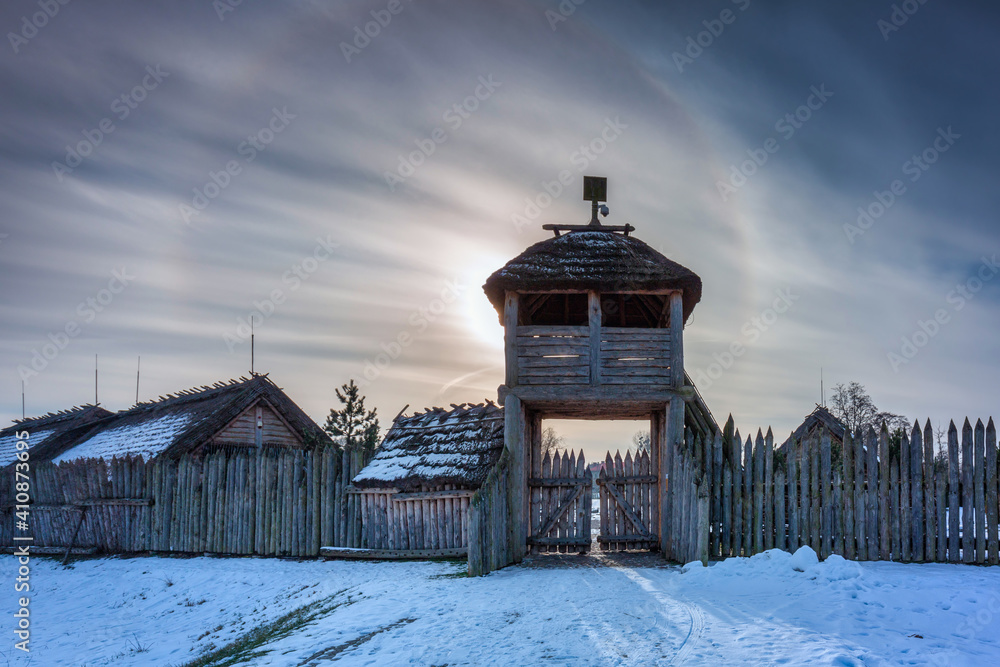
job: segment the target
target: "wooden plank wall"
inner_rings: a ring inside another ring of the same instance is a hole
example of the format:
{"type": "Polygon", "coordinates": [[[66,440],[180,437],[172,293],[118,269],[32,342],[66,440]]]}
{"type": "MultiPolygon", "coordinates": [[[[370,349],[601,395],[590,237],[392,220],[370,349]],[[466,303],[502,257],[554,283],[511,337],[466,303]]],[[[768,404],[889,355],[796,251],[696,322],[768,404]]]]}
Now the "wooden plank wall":
{"type": "Polygon", "coordinates": [[[517,326],[516,331],[516,341],[518,372],[518,383],[528,385],[570,384],[577,385],[585,385],[590,383],[590,349],[589,328],[577,326],[517,326]]]}
{"type": "Polygon", "coordinates": [[[608,384],[637,384],[670,385],[672,376],[671,364],[670,329],[601,327],[600,365],[602,382],[608,384]]]}
{"type": "MultiPolygon", "coordinates": [[[[358,497],[347,493],[350,481],[368,461],[362,451],[343,451],[332,447],[309,450],[241,447],[217,449],[204,455],[186,455],[177,460],[155,459],[146,463],[141,457],[114,458],[109,462],[99,459],[33,465],[31,473],[31,532],[38,546],[67,546],[82,511],[84,519],[76,538],[75,546],[93,546],[106,553],[153,551],[251,555],[316,556],[321,546],[363,547],[358,497]]],[[[0,489],[0,501],[4,515],[0,527],[0,545],[12,545],[13,494],[0,489]]],[[[0,473],[2,489],[13,489],[12,469],[0,473]]]]}
{"type": "Polygon", "coordinates": [[[498,462],[482,486],[473,496],[469,505],[468,524],[468,576],[482,576],[513,563],[511,532],[513,528],[510,521],[507,497],[510,491],[510,451],[505,448],[498,462]]]}
{"type": "Polygon", "coordinates": [[[466,549],[468,541],[468,522],[469,504],[475,490],[458,488],[454,485],[421,486],[417,491],[402,493],[394,489],[364,490],[358,494],[361,507],[362,529],[362,542],[368,549],[395,550],[447,550],[466,549]]]}
{"type": "MultiPolygon", "coordinates": [[[[743,441],[730,420],[724,432],[714,439],[711,458],[722,470],[707,468],[710,481],[709,557],[749,556],[772,547],[792,551],[803,545],[811,546],[822,559],[834,553],[853,560],[890,560],[900,562],[956,562],[986,564],[1000,564],[1000,517],[996,428],[992,419],[972,425],[967,418],[960,430],[952,422],[948,428],[947,448],[935,454],[934,432],[928,420],[922,430],[916,425],[895,439],[885,430],[847,433],[841,446],[826,432],[775,450],[771,431],[743,441]]],[[[689,483],[682,469],[677,480],[681,484],[689,483]]]]}

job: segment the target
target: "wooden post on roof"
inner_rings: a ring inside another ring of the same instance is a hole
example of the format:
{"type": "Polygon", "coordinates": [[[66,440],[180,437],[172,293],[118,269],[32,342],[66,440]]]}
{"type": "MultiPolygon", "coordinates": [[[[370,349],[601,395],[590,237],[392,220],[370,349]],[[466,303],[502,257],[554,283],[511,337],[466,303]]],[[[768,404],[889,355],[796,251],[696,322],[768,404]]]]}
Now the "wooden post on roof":
{"type": "Polygon", "coordinates": [[[505,432],[505,445],[510,457],[510,467],[507,506],[509,517],[509,529],[510,551],[513,562],[520,562],[525,556],[527,538],[526,513],[524,507],[524,494],[526,489],[525,468],[525,420],[524,409],[519,398],[511,393],[507,393],[504,404],[505,432]]]}
{"type": "Polygon", "coordinates": [[[513,387],[518,384],[518,366],[517,333],[519,299],[517,292],[507,292],[505,297],[504,316],[505,348],[506,386],[513,387]]]}
{"type": "Polygon", "coordinates": [[[671,385],[676,388],[684,386],[683,345],[683,308],[682,293],[678,291],[670,292],[670,319],[669,323],[670,331],[671,385]]]}

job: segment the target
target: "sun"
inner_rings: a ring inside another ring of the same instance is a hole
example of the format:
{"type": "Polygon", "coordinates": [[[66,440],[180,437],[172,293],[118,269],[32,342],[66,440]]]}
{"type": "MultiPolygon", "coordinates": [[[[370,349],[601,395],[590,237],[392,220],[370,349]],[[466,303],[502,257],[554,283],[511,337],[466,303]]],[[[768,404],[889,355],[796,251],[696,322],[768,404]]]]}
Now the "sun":
{"type": "Polygon", "coordinates": [[[472,336],[492,348],[502,349],[504,344],[502,327],[499,322],[498,315],[482,290],[482,286],[491,273],[505,264],[507,260],[499,255],[478,255],[473,258],[474,262],[464,271],[464,284],[469,286],[464,298],[465,304],[465,325],[472,336]]]}

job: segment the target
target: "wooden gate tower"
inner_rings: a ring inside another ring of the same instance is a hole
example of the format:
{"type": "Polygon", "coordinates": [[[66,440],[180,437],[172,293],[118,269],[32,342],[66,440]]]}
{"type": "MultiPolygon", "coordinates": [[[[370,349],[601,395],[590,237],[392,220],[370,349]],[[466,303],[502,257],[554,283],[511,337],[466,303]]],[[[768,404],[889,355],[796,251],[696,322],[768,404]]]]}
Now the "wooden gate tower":
{"type": "Polygon", "coordinates": [[[686,403],[702,402],[684,374],[683,326],[701,297],[702,281],[695,273],[672,261],[632,235],[632,225],[601,225],[597,212],[607,215],[607,179],[585,177],[584,198],[593,204],[589,225],[542,225],[555,236],[532,246],[490,276],[483,289],[500,316],[505,332],[505,383],[499,389],[499,399],[505,410],[505,445],[511,457],[510,515],[512,558],[519,562],[529,549],[557,545],[573,550],[590,542],[590,534],[552,537],[542,530],[561,519],[556,513],[547,517],[538,500],[546,486],[568,486],[567,503],[580,496],[572,489],[573,479],[557,474],[542,475],[541,419],[651,420],[651,444],[647,471],[643,477],[648,500],[640,517],[635,498],[612,485],[607,495],[626,517],[618,542],[657,546],[670,554],[667,479],[676,445],[684,438],[686,403]]]}

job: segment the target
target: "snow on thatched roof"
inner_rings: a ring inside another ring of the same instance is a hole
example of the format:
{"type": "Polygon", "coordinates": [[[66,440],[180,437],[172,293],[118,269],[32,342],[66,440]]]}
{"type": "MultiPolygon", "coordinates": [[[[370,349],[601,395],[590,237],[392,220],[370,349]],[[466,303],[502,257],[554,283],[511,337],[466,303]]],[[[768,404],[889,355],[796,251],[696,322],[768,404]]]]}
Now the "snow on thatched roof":
{"type": "Polygon", "coordinates": [[[406,417],[397,418],[370,462],[353,480],[354,486],[360,488],[388,488],[412,489],[422,484],[453,484],[479,488],[499,458],[504,446],[504,432],[503,409],[488,400],[485,404],[452,405],[452,409],[435,408],[406,417]]]}
{"type": "Polygon", "coordinates": [[[261,399],[266,400],[292,428],[293,432],[305,443],[333,444],[328,435],[316,424],[278,387],[265,375],[255,375],[250,378],[242,378],[162,396],[158,400],[141,403],[128,410],[118,412],[103,419],[83,435],[60,449],[55,462],[85,458],[108,458],[133,454],[150,458],[161,455],[174,457],[203,445],[244,411],[261,399]]]}
{"type": "Polygon", "coordinates": [[[89,426],[98,420],[114,414],[96,405],[87,404],[58,412],[51,413],[38,417],[16,420],[13,426],[0,430],[0,466],[6,466],[16,459],[17,432],[28,431],[31,458],[35,460],[46,460],[46,451],[52,449],[53,445],[68,435],[89,426]]]}
{"type": "Polygon", "coordinates": [[[682,289],[685,321],[701,298],[702,286],[701,278],[688,269],[670,260],[637,238],[606,231],[574,231],[534,244],[489,277],[483,287],[490,301],[499,312],[503,310],[505,291],[578,290],[594,290],[602,292],[617,292],[639,290],[682,289]]]}
{"type": "Polygon", "coordinates": [[[844,437],[845,425],[824,406],[817,405],[813,412],[808,415],[799,427],[797,427],[780,447],[783,447],[793,440],[799,441],[810,435],[815,429],[822,427],[829,430],[833,439],[842,442],[844,437]]]}

